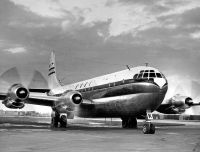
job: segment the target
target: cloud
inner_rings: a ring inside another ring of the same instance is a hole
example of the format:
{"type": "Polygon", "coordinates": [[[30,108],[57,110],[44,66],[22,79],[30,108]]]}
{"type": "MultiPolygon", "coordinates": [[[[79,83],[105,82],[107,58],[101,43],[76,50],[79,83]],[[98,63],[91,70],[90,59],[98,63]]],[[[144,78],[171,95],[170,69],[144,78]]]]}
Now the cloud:
{"type": "MultiPolygon", "coordinates": [[[[200,2],[196,0],[192,1],[187,0],[183,2],[182,0],[170,1],[166,0],[149,2],[134,0],[136,1],[124,1],[124,2],[116,0],[109,1],[105,0],[98,1],[88,0],[72,0],[74,1],[62,0],[57,1],[49,0],[43,0],[39,1],[29,0],[10,0],[17,5],[21,5],[28,11],[30,11],[38,15],[44,17],[48,17],[64,19],[60,26],[65,30],[67,29],[72,30],[74,29],[68,27],[75,27],[77,28],[76,23],[79,27],[84,26],[93,26],[99,22],[106,22],[109,20],[111,21],[108,27],[110,36],[118,36],[122,34],[127,34],[131,33],[135,35],[139,32],[153,27],[162,26],[166,26],[159,22],[159,18],[172,15],[182,14],[187,11],[191,10],[200,6],[200,2]]],[[[176,28],[176,24],[170,23],[172,24],[166,25],[169,28],[176,28]]]]}
{"type": "Polygon", "coordinates": [[[61,7],[56,1],[50,0],[43,0],[39,1],[29,0],[10,0],[13,2],[18,5],[20,5],[24,6],[24,8],[28,11],[32,12],[39,15],[43,17],[47,17],[60,18],[64,16],[65,15],[61,7]]]}
{"type": "Polygon", "coordinates": [[[194,39],[200,39],[200,31],[196,31],[198,32],[191,33],[190,36],[194,39]]]}
{"type": "Polygon", "coordinates": [[[16,47],[14,48],[4,49],[5,52],[8,52],[14,54],[27,52],[27,50],[23,47],[16,47]]]}

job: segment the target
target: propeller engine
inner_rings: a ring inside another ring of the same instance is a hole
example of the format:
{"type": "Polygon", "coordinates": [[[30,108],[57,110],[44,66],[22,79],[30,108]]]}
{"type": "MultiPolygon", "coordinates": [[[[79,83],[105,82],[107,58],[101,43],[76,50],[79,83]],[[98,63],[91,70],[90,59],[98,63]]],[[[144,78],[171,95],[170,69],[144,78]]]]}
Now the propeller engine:
{"type": "Polygon", "coordinates": [[[77,91],[72,91],[74,90],[70,91],[69,91],[65,93],[61,96],[60,97],[59,101],[54,103],[57,104],[54,107],[54,109],[60,113],[65,113],[72,112],[74,111],[76,106],[82,103],[82,99],[83,101],[81,93],[77,91]]]}
{"type": "MultiPolygon", "coordinates": [[[[16,67],[15,67],[8,70],[1,75],[0,76],[0,92],[6,96],[2,99],[0,99],[4,101],[2,102],[7,108],[16,109],[21,109],[25,106],[25,102],[26,100],[29,96],[29,90],[23,85],[21,81],[20,76],[16,67]]],[[[32,81],[36,79],[40,73],[37,71],[35,71],[35,75],[33,76],[32,81]],[[37,72],[37,76],[36,74],[37,72]]]]}
{"type": "Polygon", "coordinates": [[[11,86],[8,91],[6,99],[2,102],[7,108],[18,109],[20,109],[24,107],[25,105],[25,101],[28,97],[29,96],[29,92],[28,89],[26,89],[23,85],[19,84],[15,84],[11,86]]]}
{"type": "Polygon", "coordinates": [[[193,106],[197,106],[200,105],[200,103],[194,103],[191,97],[183,96],[179,94],[177,94],[171,98],[170,99],[165,101],[165,103],[160,105],[160,107],[156,110],[162,113],[169,114],[180,114],[184,112],[185,112],[185,110],[193,106]]]}

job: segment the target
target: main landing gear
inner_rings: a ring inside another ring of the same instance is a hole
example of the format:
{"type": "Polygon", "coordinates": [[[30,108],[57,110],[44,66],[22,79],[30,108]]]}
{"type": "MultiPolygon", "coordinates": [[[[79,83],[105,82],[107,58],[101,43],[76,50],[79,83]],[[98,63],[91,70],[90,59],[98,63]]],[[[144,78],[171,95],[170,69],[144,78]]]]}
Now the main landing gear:
{"type": "Polygon", "coordinates": [[[62,128],[66,128],[67,126],[67,115],[65,114],[60,114],[57,112],[53,111],[51,115],[52,119],[51,117],[51,127],[54,128],[58,128],[58,127],[62,128]]]}
{"type": "Polygon", "coordinates": [[[122,128],[133,128],[137,129],[137,118],[135,117],[123,117],[121,118],[122,120],[122,128]]]}
{"type": "Polygon", "coordinates": [[[143,133],[146,134],[154,134],[155,132],[155,125],[151,123],[151,121],[153,118],[151,111],[147,111],[147,114],[145,122],[143,126],[143,133]]]}

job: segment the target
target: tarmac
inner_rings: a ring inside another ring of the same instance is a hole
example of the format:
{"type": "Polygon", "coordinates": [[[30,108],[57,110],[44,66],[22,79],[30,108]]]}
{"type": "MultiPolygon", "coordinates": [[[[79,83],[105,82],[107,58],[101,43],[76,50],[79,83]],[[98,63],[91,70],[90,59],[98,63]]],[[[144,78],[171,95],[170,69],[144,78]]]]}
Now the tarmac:
{"type": "Polygon", "coordinates": [[[29,123],[25,121],[25,124],[19,123],[20,124],[12,123],[7,121],[6,123],[1,122],[0,127],[0,152],[62,152],[113,152],[111,151],[120,152],[145,152],[143,151],[154,152],[200,152],[200,121],[188,121],[166,120],[154,120],[154,124],[156,125],[156,133],[152,135],[142,134],[142,128],[143,120],[138,120],[138,129],[121,129],[121,121],[118,119],[77,119],[69,121],[69,126],[65,129],[58,128],[56,129],[51,129],[49,126],[49,117],[45,121],[43,117],[41,123],[41,118],[37,118],[37,123],[35,117],[33,122],[29,123]]]}

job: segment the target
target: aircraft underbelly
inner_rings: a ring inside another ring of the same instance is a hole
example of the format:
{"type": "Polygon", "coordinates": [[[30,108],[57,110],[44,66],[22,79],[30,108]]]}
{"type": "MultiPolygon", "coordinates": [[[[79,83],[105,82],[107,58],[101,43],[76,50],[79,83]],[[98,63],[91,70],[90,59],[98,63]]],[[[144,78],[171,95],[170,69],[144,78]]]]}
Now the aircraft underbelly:
{"type": "MultiPolygon", "coordinates": [[[[142,83],[144,84],[138,85],[137,86],[137,90],[141,90],[136,92],[131,90],[135,89],[135,86],[128,86],[119,88],[118,90],[114,89],[113,93],[109,92],[110,94],[114,94],[114,92],[118,92],[116,93],[119,94],[120,90],[125,89],[129,91],[129,93],[123,92],[123,94],[122,95],[112,96],[108,96],[100,98],[93,99],[92,98],[91,103],[81,104],[76,111],[76,115],[82,117],[112,117],[133,116],[138,116],[145,113],[147,111],[145,110],[150,110],[154,111],[162,102],[165,96],[167,90],[167,86],[163,88],[162,89],[157,86],[153,84],[147,84],[149,85],[142,83]]],[[[101,93],[104,94],[108,94],[105,92],[101,93]]]]}
{"type": "Polygon", "coordinates": [[[156,93],[141,93],[137,94],[134,94],[121,96],[105,98],[94,100],[95,104],[85,105],[80,105],[80,106],[77,110],[76,116],[77,115],[81,117],[112,117],[131,116],[138,116],[145,113],[147,109],[150,110],[154,111],[161,103],[162,102],[165,95],[164,94],[156,93]]]}

